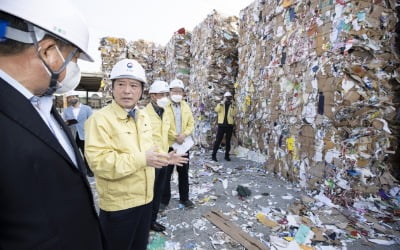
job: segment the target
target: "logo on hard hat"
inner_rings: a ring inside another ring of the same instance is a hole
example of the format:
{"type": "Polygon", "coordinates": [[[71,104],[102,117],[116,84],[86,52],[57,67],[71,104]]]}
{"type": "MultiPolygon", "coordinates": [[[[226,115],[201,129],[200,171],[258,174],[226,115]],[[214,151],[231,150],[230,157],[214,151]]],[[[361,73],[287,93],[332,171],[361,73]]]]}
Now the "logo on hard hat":
{"type": "Polygon", "coordinates": [[[130,61],[127,65],[128,68],[132,68],[133,66],[133,65],[130,61]]]}
{"type": "Polygon", "coordinates": [[[59,28],[61,27],[53,26],[53,31],[61,34],[66,35],[67,32],[63,29],[59,28]]]}

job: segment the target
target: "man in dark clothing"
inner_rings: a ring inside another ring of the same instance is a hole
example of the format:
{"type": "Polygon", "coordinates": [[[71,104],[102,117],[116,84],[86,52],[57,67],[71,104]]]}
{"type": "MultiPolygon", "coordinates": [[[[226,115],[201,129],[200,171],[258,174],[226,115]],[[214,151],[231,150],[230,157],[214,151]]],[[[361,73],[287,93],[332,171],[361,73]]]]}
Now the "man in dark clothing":
{"type": "Polygon", "coordinates": [[[59,0],[56,4],[58,9],[48,9],[56,3],[50,0],[33,1],[23,0],[1,0],[0,9],[0,22],[3,27],[0,32],[0,129],[0,199],[2,203],[0,207],[0,249],[56,249],[97,250],[106,249],[90,186],[85,175],[85,167],[83,159],[69,130],[53,105],[53,94],[63,94],[73,89],[79,84],[80,72],[77,62],[78,58],[93,61],[88,53],[88,30],[84,21],[69,1],[59,0]]]}
{"type": "Polygon", "coordinates": [[[234,117],[236,114],[236,110],[232,102],[233,98],[232,94],[229,91],[224,94],[224,100],[216,106],[215,111],[218,115],[218,126],[216,138],[213,149],[212,156],[212,161],[218,161],[216,155],[222,140],[225,134],[225,147],[226,145],[225,154],[225,160],[230,161],[229,153],[231,148],[230,144],[233,131],[234,121],[234,117]]]}

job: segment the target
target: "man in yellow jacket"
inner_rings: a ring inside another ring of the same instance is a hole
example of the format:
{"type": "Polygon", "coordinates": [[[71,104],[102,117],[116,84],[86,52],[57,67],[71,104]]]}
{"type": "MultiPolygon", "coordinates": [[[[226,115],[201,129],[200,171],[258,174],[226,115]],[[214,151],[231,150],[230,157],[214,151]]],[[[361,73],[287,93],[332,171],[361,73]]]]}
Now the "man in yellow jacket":
{"type": "Polygon", "coordinates": [[[233,131],[234,123],[234,117],[236,114],[236,110],[232,102],[233,98],[232,94],[228,90],[224,95],[223,101],[216,106],[215,111],[218,115],[218,126],[216,138],[213,148],[212,156],[212,160],[218,162],[216,155],[222,140],[225,134],[225,161],[231,161],[229,154],[231,147],[230,142],[231,144],[231,139],[233,131]]]}
{"type": "Polygon", "coordinates": [[[146,112],[137,108],[136,105],[142,94],[146,82],[145,71],[137,61],[129,59],[120,60],[113,68],[110,77],[112,81],[113,103],[94,113],[85,123],[85,154],[90,167],[96,177],[96,187],[99,195],[100,221],[108,243],[109,249],[128,249],[143,250],[147,248],[149,234],[153,195],[154,175],[154,170],[168,165],[168,154],[159,152],[157,148],[153,146],[151,122],[146,112]]]}
{"type": "MultiPolygon", "coordinates": [[[[161,152],[168,153],[169,145],[168,138],[174,131],[171,125],[171,114],[167,114],[169,112],[166,108],[169,102],[168,96],[169,94],[169,85],[164,81],[156,81],[150,86],[149,93],[152,101],[146,106],[146,111],[150,118],[152,128],[153,132],[152,137],[154,144],[158,146],[161,152]]],[[[159,169],[156,169],[155,174],[153,208],[150,228],[154,231],[161,232],[166,229],[164,226],[157,222],[157,215],[159,211],[160,201],[163,190],[166,177],[166,168],[159,169]]],[[[181,157],[180,165],[187,162],[186,158],[181,157]]]]}
{"type": "MultiPolygon", "coordinates": [[[[192,112],[188,104],[183,100],[185,86],[182,81],[178,79],[174,79],[169,85],[171,102],[167,107],[167,109],[172,116],[172,121],[171,125],[173,129],[172,137],[169,138],[169,144],[170,146],[175,143],[182,144],[187,137],[191,135],[194,130],[194,120],[192,112]]],[[[187,208],[194,208],[194,203],[189,198],[189,162],[177,168],[178,176],[178,182],[180,203],[187,208]]],[[[171,198],[171,186],[170,181],[174,169],[174,165],[169,165],[167,169],[167,175],[165,183],[163,195],[162,195],[160,208],[165,209],[168,205],[171,198]]],[[[189,152],[186,152],[188,159],[189,157],[189,152]]]]}

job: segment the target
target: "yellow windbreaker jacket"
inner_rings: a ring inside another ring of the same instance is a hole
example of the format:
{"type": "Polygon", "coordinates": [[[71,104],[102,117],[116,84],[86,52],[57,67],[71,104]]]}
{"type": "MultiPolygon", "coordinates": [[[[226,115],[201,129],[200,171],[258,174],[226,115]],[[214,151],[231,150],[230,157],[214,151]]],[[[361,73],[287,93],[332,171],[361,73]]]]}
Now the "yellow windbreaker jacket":
{"type": "MultiPolygon", "coordinates": [[[[186,137],[192,134],[194,130],[194,119],[193,114],[190,107],[189,106],[186,102],[182,100],[180,103],[181,113],[181,133],[183,133],[186,137]]],[[[175,141],[177,136],[178,136],[176,132],[176,126],[175,117],[172,105],[174,105],[170,102],[166,109],[169,110],[169,114],[171,114],[171,119],[172,121],[171,126],[173,131],[172,136],[169,137],[169,145],[172,145],[175,141]]]]}
{"type": "Polygon", "coordinates": [[[153,198],[154,174],[154,168],[146,166],[145,152],[153,146],[152,135],[152,130],[149,118],[144,110],[138,110],[136,113],[136,123],[132,118],[128,116],[126,111],[113,101],[111,104],[96,112],[85,122],[85,155],[89,165],[96,178],[96,187],[99,194],[99,204],[100,208],[106,211],[114,211],[126,209],[143,205],[151,202],[153,198]]]}
{"type": "Polygon", "coordinates": [[[151,103],[147,104],[145,109],[150,119],[153,132],[152,138],[153,138],[154,145],[158,146],[162,151],[164,153],[168,153],[169,146],[168,142],[168,138],[170,134],[171,134],[175,131],[172,130],[171,123],[171,116],[170,111],[166,108],[165,107],[162,119],[160,117],[156,112],[153,107],[151,103]]]}
{"type": "MultiPolygon", "coordinates": [[[[225,110],[225,105],[220,103],[215,107],[215,112],[217,112],[218,116],[218,124],[223,124],[224,120],[225,110]]],[[[234,123],[234,117],[236,114],[236,109],[232,106],[234,106],[233,102],[229,107],[228,113],[227,116],[227,120],[228,124],[233,125],[234,123]]]]}

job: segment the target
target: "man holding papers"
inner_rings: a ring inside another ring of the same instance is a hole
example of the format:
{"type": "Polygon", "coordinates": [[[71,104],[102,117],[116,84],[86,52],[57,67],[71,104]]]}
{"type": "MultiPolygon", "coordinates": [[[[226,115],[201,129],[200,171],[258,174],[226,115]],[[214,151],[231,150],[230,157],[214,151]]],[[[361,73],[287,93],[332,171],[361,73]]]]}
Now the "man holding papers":
{"type": "MultiPolygon", "coordinates": [[[[84,156],[84,141],[85,137],[84,126],[85,121],[91,116],[93,112],[91,107],[87,105],[81,104],[80,101],[78,92],[73,90],[67,93],[66,94],[67,101],[69,106],[65,109],[62,115],[73,136],[74,137],[78,147],[84,156]]],[[[87,176],[92,177],[94,176],[91,170],[88,165],[85,156],[84,159],[86,166],[87,176]]]]}
{"type": "MultiPolygon", "coordinates": [[[[193,142],[191,135],[194,129],[194,120],[192,112],[188,104],[183,100],[184,92],[184,83],[180,80],[176,79],[171,81],[169,86],[171,103],[166,107],[171,110],[170,114],[173,114],[171,125],[175,129],[176,133],[168,139],[171,146],[170,150],[175,150],[181,154],[186,152],[189,158],[188,150],[193,146],[193,142]]],[[[189,198],[189,162],[177,168],[179,187],[179,191],[180,203],[187,208],[194,208],[194,203],[189,198]]],[[[171,189],[170,180],[174,169],[174,165],[169,165],[167,169],[167,177],[163,194],[161,201],[160,210],[164,210],[168,206],[171,196],[171,189]]]]}

